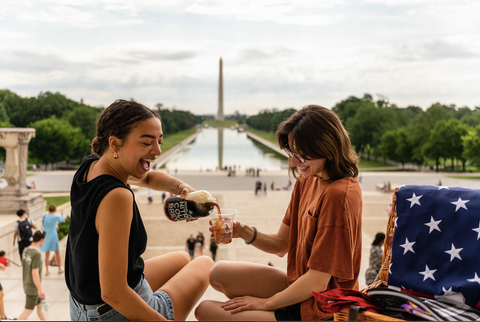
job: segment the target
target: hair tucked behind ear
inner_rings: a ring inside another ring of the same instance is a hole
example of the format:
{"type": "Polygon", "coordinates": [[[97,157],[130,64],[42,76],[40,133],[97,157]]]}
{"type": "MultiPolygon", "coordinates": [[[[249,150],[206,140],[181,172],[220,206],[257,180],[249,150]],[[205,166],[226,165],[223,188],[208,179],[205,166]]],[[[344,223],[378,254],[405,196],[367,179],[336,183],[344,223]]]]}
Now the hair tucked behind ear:
{"type": "Polygon", "coordinates": [[[102,112],[97,122],[96,129],[96,137],[92,140],[91,147],[91,152],[101,157],[109,147],[109,137],[114,136],[121,140],[125,139],[125,138],[139,122],[155,117],[161,119],[159,115],[154,111],[139,103],[133,101],[129,101],[118,99],[102,112]]]}
{"type": "MultiPolygon", "coordinates": [[[[308,105],[298,111],[280,125],[277,131],[277,140],[280,148],[288,147],[293,151],[293,147],[289,146],[289,142],[294,142],[295,152],[305,156],[309,159],[326,159],[325,170],[331,180],[336,180],[345,177],[357,177],[359,172],[358,167],[358,157],[351,147],[350,139],[347,131],[336,114],[330,110],[324,107],[316,105],[308,105]]],[[[292,168],[289,164],[289,171],[297,179],[300,175],[300,170],[296,167],[292,168]]]]}

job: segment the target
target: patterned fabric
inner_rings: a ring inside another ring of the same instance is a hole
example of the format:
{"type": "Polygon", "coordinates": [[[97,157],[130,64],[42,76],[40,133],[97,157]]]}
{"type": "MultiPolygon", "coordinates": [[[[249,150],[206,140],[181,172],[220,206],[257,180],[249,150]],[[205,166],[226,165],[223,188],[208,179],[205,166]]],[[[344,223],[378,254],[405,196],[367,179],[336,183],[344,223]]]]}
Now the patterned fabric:
{"type": "Polygon", "coordinates": [[[408,185],[400,187],[396,194],[397,214],[388,283],[391,285],[432,295],[438,300],[462,303],[474,307],[480,299],[480,230],[480,190],[457,188],[442,186],[422,186],[408,185]]]}
{"type": "Polygon", "coordinates": [[[382,265],[382,261],[383,251],[381,247],[379,246],[373,246],[370,250],[370,257],[369,259],[370,265],[367,269],[365,275],[366,273],[366,284],[369,285],[373,283],[382,265]]]}

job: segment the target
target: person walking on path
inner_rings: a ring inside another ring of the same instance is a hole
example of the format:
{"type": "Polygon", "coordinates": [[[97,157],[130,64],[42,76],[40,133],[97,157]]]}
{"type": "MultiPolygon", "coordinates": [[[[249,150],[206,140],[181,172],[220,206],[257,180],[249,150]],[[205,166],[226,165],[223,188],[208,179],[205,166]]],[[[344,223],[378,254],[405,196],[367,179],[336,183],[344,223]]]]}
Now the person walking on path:
{"type": "Polygon", "coordinates": [[[32,228],[37,229],[37,227],[33,219],[28,217],[25,210],[21,209],[17,210],[17,215],[20,219],[14,223],[13,231],[13,246],[15,246],[15,242],[18,236],[18,248],[20,256],[20,260],[22,259],[22,255],[24,248],[25,248],[32,244],[33,236],[32,228]]]}
{"type": "Polygon", "coordinates": [[[205,242],[205,238],[202,232],[199,232],[196,238],[198,250],[200,255],[203,255],[204,244],[205,242]]]}
{"type": "Polygon", "coordinates": [[[287,272],[270,266],[246,262],[218,261],[210,272],[210,285],[216,290],[223,293],[230,299],[226,302],[204,301],[197,307],[195,314],[198,320],[240,320],[244,321],[305,320],[326,320],[333,315],[320,311],[320,304],[312,295],[312,291],[321,292],[339,288],[358,289],[358,278],[360,271],[362,243],[362,198],[360,186],[356,178],[358,174],[358,157],[351,147],[349,136],[337,115],[329,109],[314,104],[301,109],[281,124],[277,132],[278,145],[289,155],[289,171],[297,180],[285,215],[277,233],[265,233],[236,220],[233,225],[233,238],[242,238],[245,242],[267,253],[275,254],[281,257],[288,253],[287,272]]]}
{"type": "Polygon", "coordinates": [[[41,253],[39,248],[44,244],[46,232],[36,231],[34,235],[32,244],[24,250],[22,258],[23,274],[23,286],[26,296],[26,302],[24,311],[21,314],[18,319],[21,320],[27,320],[30,315],[33,311],[36,306],[37,308],[37,314],[40,320],[46,320],[46,315],[42,308],[41,301],[47,298],[41,284],[43,265],[41,253]]]}
{"type": "Polygon", "coordinates": [[[160,116],[156,112],[141,104],[133,101],[118,100],[102,111],[96,125],[96,135],[91,144],[91,154],[83,160],[73,178],[71,192],[72,213],[67,244],[65,267],[66,284],[70,292],[70,316],[72,320],[184,320],[208,287],[208,274],[214,263],[209,256],[201,256],[193,260],[183,251],[173,252],[145,260],[141,257],[147,247],[147,234],[130,185],[178,194],[183,200],[188,192],[195,191],[192,187],[180,180],[160,171],[150,171],[150,166],[161,153],[160,147],[163,141],[163,134],[160,116]]]}
{"type": "Polygon", "coordinates": [[[385,234],[379,231],[376,235],[371,247],[370,252],[369,262],[370,266],[367,269],[365,273],[366,281],[367,286],[373,283],[380,270],[382,263],[383,252],[382,247],[384,243],[385,238],[385,234]]]}
{"type": "Polygon", "coordinates": [[[45,253],[45,276],[48,276],[50,273],[49,268],[50,264],[50,252],[54,252],[54,257],[56,257],[56,262],[58,265],[58,273],[61,274],[64,272],[62,265],[59,243],[59,239],[57,229],[57,224],[65,221],[65,218],[63,214],[63,210],[61,211],[61,215],[55,214],[57,209],[56,205],[52,203],[48,208],[48,212],[42,216],[43,231],[47,232],[45,241],[42,247],[40,247],[40,251],[45,253]]]}
{"type": "Polygon", "coordinates": [[[210,239],[210,249],[213,261],[216,261],[216,255],[218,247],[218,245],[212,240],[214,239],[210,239]]]}
{"type": "Polygon", "coordinates": [[[189,254],[191,259],[193,260],[194,259],[195,247],[197,242],[193,235],[194,234],[190,234],[190,237],[187,239],[186,244],[186,248],[189,254]]]}

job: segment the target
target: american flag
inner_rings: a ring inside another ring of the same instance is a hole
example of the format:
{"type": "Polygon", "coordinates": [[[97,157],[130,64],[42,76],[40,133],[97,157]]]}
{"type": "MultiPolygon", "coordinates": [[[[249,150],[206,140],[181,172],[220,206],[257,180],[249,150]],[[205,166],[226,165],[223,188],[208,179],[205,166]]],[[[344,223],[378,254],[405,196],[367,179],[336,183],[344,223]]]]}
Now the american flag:
{"type": "Polygon", "coordinates": [[[396,193],[396,205],[397,213],[392,250],[392,258],[389,269],[389,285],[432,295],[437,299],[452,302],[463,303],[475,308],[480,299],[480,190],[441,186],[429,186],[407,185],[401,187],[396,193]]]}

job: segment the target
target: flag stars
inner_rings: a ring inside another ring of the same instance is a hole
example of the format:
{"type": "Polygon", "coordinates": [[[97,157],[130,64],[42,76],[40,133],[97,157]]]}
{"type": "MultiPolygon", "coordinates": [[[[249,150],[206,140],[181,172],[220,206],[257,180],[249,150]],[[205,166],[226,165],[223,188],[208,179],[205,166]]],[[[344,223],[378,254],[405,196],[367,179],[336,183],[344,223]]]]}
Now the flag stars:
{"type": "Polygon", "coordinates": [[[412,196],[413,197],[406,199],[406,200],[411,202],[410,207],[411,208],[416,204],[420,205],[421,207],[421,205],[419,201],[422,196],[423,198],[423,195],[417,196],[416,196],[414,192],[412,196]]]}
{"type": "Polygon", "coordinates": [[[427,223],[423,224],[427,226],[431,229],[429,229],[429,234],[434,230],[438,230],[440,233],[441,231],[438,225],[442,220],[435,221],[432,215],[429,223],[427,223]]]}
{"type": "Polygon", "coordinates": [[[428,280],[426,279],[430,278],[435,281],[434,274],[437,270],[436,269],[432,270],[429,269],[428,265],[426,265],[426,267],[425,271],[418,273],[424,275],[424,277],[423,281],[428,280]]]}
{"type": "Polygon", "coordinates": [[[445,289],[445,287],[442,287],[442,291],[445,293],[442,295],[453,295],[457,293],[453,291],[451,286],[449,289],[445,289]]]}
{"type": "Polygon", "coordinates": [[[415,253],[412,246],[416,243],[415,241],[411,242],[410,243],[407,237],[406,240],[404,244],[400,245],[403,249],[404,247],[404,256],[408,251],[412,251],[410,252],[415,253]]]}
{"type": "Polygon", "coordinates": [[[446,251],[444,251],[450,255],[450,262],[455,258],[462,260],[462,259],[459,254],[463,249],[464,248],[455,248],[454,244],[452,242],[452,246],[451,250],[446,251]]]}
{"type": "Polygon", "coordinates": [[[479,227],[477,228],[471,229],[474,231],[478,233],[477,238],[477,240],[480,239],[480,221],[479,223],[479,227]]]}
{"type": "Polygon", "coordinates": [[[468,282],[476,282],[480,284],[480,279],[477,274],[478,273],[475,273],[475,277],[472,279],[467,279],[468,282]]]}
{"type": "Polygon", "coordinates": [[[438,190],[447,189],[449,190],[449,187],[447,186],[440,186],[439,185],[438,190]]]}
{"type": "Polygon", "coordinates": [[[452,202],[450,203],[456,205],[456,207],[455,212],[456,212],[461,208],[466,209],[464,210],[468,210],[466,206],[466,203],[470,201],[471,200],[462,200],[459,196],[458,201],[454,202],[452,202]]]}

